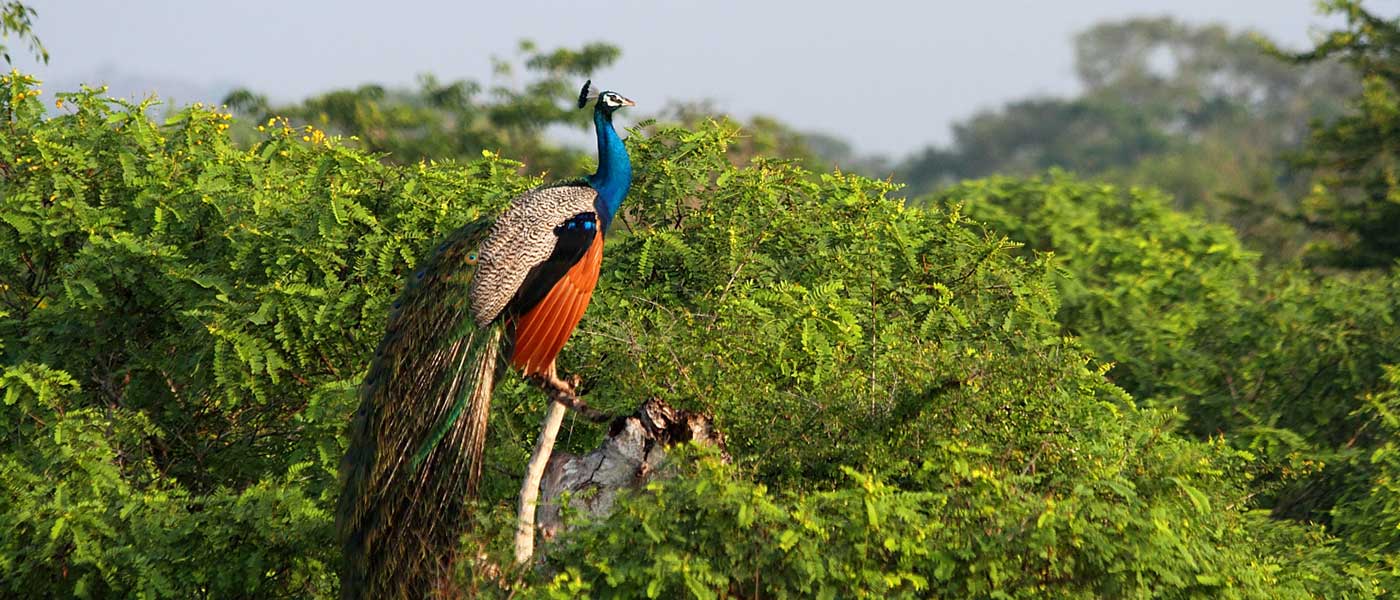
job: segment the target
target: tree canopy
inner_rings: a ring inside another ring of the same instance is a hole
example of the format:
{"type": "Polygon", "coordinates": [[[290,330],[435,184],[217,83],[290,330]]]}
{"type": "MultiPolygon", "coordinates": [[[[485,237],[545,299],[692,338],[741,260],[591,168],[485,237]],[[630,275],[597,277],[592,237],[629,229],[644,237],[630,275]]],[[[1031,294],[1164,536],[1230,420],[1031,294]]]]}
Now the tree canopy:
{"type": "MultiPolygon", "coordinates": [[[[281,116],[298,126],[310,125],[329,134],[354,138],[354,145],[402,165],[429,159],[473,159],[487,150],[527,161],[533,172],[573,173],[579,169],[586,154],[550,141],[542,132],[554,126],[581,128],[590,125],[589,113],[575,109],[579,83],[586,75],[613,63],[621,53],[618,47],[599,42],[576,48],[542,49],[529,40],[520,43],[517,60],[495,59],[495,68],[503,83],[494,86],[468,80],[443,82],[429,74],[421,76],[417,90],[390,89],[374,84],[327,92],[292,105],[272,106],[263,95],[247,89],[234,90],[224,102],[255,125],[281,116]],[[518,72],[525,77],[524,82],[511,85],[518,72]]],[[[249,139],[257,139],[250,126],[241,131],[249,139]]]]}
{"type": "Polygon", "coordinates": [[[1400,21],[1383,19],[1363,9],[1358,1],[1332,2],[1331,11],[1345,16],[1347,27],[1330,33],[1314,50],[1289,57],[1297,63],[1307,65],[1338,58],[1362,77],[1362,92],[1351,100],[1349,113],[1333,122],[1314,128],[1309,145],[1296,157],[1299,164],[1311,170],[1314,176],[1311,192],[1303,203],[1302,212],[1311,228],[1331,234],[1312,245],[1310,258],[1321,264],[1346,268],[1390,268],[1400,256],[1400,44],[1400,21]]]}
{"type": "Polygon", "coordinates": [[[1231,224],[1254,247],[1267,250],[1271,258],[1296,255],[1308,236],[1289,215],[1306,189],[1305,177],[1285,159],[1307,139],[1311,121],[1336,117],[1357,86],[1349,70],[1336,61],[1319,60],[1302,68],[1279,58],[1262,35],[1231,31],[1220,25],[1190,25],[1163,16],[1098,24],[1075,38],[1076,70],[1083,92],[1072,98],[1030,98],[980,113],[954,126],[951,146],[931,147],[908,158],[896,168],[897,178],[908,183],[911,197],[946,187],[961,179],[995,174],[1029,175],[1054,167],[1127,185],[1147,185],[1168,191],[1178,209],[1200,212],[1211,220],[1231,224]]]}

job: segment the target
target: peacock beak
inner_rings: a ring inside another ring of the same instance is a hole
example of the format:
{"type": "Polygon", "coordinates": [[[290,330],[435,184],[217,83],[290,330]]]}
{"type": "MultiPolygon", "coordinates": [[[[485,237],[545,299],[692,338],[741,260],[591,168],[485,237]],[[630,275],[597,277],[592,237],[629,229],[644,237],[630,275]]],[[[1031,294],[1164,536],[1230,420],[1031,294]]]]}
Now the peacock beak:
{"type": "Polygon", "coordinates": [[[621,97],[622,103],[622,107],[632,107],[636,106],[636,103],[630,99],[625,97],[621,97]]]}

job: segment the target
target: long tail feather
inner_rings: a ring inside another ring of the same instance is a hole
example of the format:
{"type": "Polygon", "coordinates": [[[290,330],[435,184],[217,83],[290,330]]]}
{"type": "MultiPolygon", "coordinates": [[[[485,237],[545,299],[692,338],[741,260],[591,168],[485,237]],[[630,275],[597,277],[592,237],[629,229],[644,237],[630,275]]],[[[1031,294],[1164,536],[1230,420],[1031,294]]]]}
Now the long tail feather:
{"type": "MultiPolygon", "coordinates": [[[[436,449],[448,431],[459,424],[459,418],[465,409],[470,407],[468,424],[477,425],[475,419],[480,419],[480,425],[485,426],[486,412],[482,411],[479,415],[477,410],[489,408],[490,392],[494,387],[494,373],[501,332],[500,326],[492,326],[490,335],[495,337],[487,341],[487,346],[482,350],[485,354],[469,368],[473,370],[471,376],[476,382],[470,394],[456,393],[457,398],[447,415],[443,417],[438,425],[420,445],[411,464],[411,468],[416,471],[431,452],[436,449]]],[[[478,449],[471,453],[473,465],[480,462],[474,458],[480,456],[482,450],[478,449]]],[[[471,491],[475,492],[474,477],[471,482],[471,491]]],[[[484,439],[474,441],[484,443],[484,439]]],[[[473,430],[469,427],[468,432],[473,430]]]]}
{"type": "Polygon", "coordinates": [[[503,325],[478,326],[470,313],[468,291],[475,268],[474,251],[490,228],[489,220],[469,225],[453,234],[413,276],[396,307],[363,387],[361,404],[350,427],[350,446],[341,466],[342,491],[337,510],[337,526],[346,562],[341,573],[343,598],[420,598],[432,594],[447,572],[465,521],[463,512],[479,483],[490,402],[501,357],[503,325]]]}

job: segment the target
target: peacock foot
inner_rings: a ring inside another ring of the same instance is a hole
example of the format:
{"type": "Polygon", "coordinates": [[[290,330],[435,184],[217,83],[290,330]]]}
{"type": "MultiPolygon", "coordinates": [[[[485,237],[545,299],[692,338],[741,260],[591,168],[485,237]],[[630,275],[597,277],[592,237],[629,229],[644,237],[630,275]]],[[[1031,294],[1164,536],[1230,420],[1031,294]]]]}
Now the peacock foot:
{"type": "Polygon", "coordinates": [[[567,396],[576,398],[580,380],[576,375],[570,376],[568,380],[559,377],[556,365],[552,362],[543,372],[533,377],[537,385],[543,388],[553,396],[567,396]]]}
{"type": "Polygon", "coordinates": [[[578,412],[591,421],[599,423],[610,421],[613,417],[590,407],[586,402],[579,397],[578,391],[582,385],[581,377],[574,373],[564,378],[559,377],[555,364],[551,363],[545,372],[531,377],[532,381],[539,386],[550,396],[551,400],[559,402],[569,408],[578,412]]]}

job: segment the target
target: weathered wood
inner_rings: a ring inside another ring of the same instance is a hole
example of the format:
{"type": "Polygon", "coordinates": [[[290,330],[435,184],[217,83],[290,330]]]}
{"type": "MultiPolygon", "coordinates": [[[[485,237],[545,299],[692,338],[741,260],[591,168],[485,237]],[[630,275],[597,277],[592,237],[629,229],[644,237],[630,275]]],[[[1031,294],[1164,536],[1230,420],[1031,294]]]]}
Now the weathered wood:
{"type": "Polygon", "coordinates": [[[558,535],[563,524],[560,509],[561,495],[570,494],[570,508],[580,514],[598,517],[609,515],[618,494],[624,490],[639,488],[654,479],[665,476],[662,467],[668,447],[689,441],[724,448],[722,436],[714,429],[712,417],[673,408],[662,400],[653,398],[644,402],[633,414],[614,419],[607,438],[600,447],[582,457],[560,452],[550,458],[540,485],[541,496],[538,511],[538,525],[544,539],[549,540],[558,535]]]}

